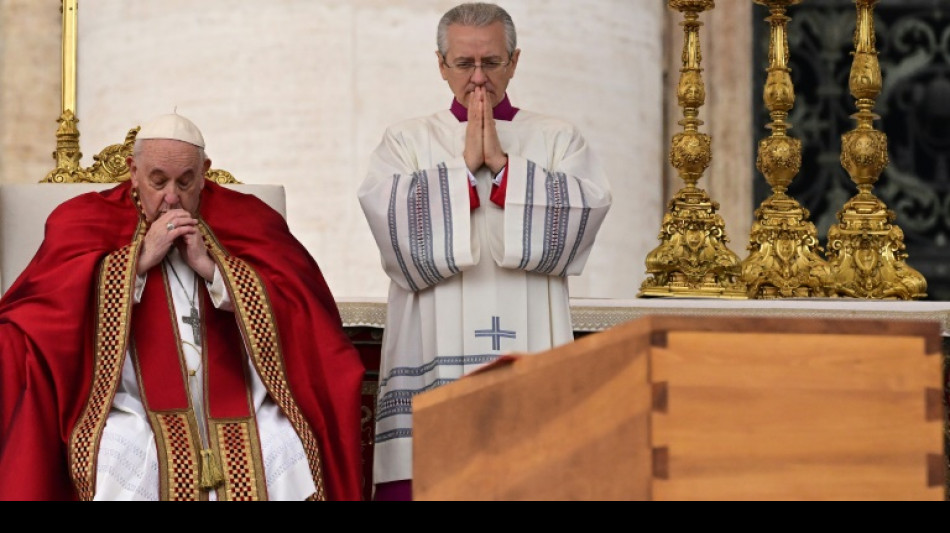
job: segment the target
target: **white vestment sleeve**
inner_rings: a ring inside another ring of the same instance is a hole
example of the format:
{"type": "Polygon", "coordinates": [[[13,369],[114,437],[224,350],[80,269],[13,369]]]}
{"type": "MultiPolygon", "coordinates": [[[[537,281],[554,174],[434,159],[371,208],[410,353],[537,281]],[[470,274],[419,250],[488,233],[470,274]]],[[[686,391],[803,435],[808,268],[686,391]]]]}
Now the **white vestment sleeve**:
{"type": "Polygon", "coordinates": [[[145,287],[147,276],[146,274],[137,274],[134,282],[133,303],[137,304],[141,302],[141,298],[145,287]]]}
{"type": "Polygon", "coordinates": [[[400,135],[387,131],[381,143],[371,156],[368,175],[359,189],[359,200],[380,252],[384,270],[393,281],[405,290],[416,291],[432,286],[459,273],[479,261],[479,248],[472,238],[468,171],[463,158],[456,157],[427,168],[419,168],[418,147],[400,135]]]}
{"type": "Polygon", "coordinates": [[[549,149],[550,159],[546,161],[531,160],[516,154],[509,153],[506,199],[503,215],[496,211],[491,217],[491,255],[499,266],[555,276],[579,275],[583,269],[599,229],[611,205],[611,193],[605,174],[583,137],[575,130],[566,130],[553,139],[547,139],[554,149],[549,149]],[[503,216],[503,230],[499,233],[500,222],[496,219],[503,216]]]}
{"type": "Polygon", "coordinates": [[[215,308],[227,311],[233,311],[234,307],[227,290],[221,273],[217,265],[215,265],[213,280],[210,284],[206,283],[210,298],[215,308]]]}

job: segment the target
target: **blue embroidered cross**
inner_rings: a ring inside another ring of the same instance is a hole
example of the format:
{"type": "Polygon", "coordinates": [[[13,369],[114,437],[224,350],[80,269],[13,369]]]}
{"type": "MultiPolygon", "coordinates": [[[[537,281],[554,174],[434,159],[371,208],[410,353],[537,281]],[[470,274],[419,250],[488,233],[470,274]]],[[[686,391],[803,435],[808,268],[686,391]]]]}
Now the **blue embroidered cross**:
{"type": "Polygon", "coordinates": [[[500,340],[503,336],[505,338],[516,339],[516,331],[500,329],[500,317],[496,316],[492,316],[492,329],[487,329],[475,330],[475,337],[492,337],[492,350],[500,350],[500,340]]]}

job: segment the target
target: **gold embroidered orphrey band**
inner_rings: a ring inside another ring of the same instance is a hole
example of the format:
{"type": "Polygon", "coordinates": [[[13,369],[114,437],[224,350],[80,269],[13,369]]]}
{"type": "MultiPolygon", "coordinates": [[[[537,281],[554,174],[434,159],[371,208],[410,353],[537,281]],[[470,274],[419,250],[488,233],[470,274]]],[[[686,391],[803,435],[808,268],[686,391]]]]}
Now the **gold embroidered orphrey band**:
{"type": "MultiPolygon", "coordinates": [[[[129,339],[136,263],[144,232],[141,224],[133,243],[108,255],[103,259],[98,286],[98,317],[95,344],[95,357],[91,393],[69,441],[69,460],[70,472],[80,500],[91,501],[95,491],[95,468],[101,436],[120,378],[129,339]]],[[[249,356],[271,396],[288,418],[300,437],[307,456],[316,491],[308,500],[326,500],[321,456],[317,439],[293,398],[286,376],[277,328],[265,288],[254,270],[243,261],[227,254],[201,220],[199,226],[210,254],[219,267],[232,299],[236,319],[246,341],[249,356]]],[[[159,450],[160,471],[167,477],[161,483],[161,498],[173,500],[195,500],[208,498],[199,488],[201,480],[197,422],[191,409],[184,413],[149,413],[159,450]]],[[[209,436],[224,473],[224,487],[217,493],[221,500],[255,500],[267,495],[261,463],[253,457],[260,457],[259,443],[253,420],[209,423],[209,436]]]]}

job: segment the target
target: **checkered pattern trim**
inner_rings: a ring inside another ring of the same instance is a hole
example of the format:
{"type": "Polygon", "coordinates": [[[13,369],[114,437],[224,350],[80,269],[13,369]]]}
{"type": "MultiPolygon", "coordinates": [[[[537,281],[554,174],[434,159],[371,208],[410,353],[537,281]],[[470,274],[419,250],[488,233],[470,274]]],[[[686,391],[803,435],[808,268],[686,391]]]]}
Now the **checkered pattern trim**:
{"type": "Polygon", "coordinates": [[[93,500],[95,488],[95,468],[100,439],[119,379],[128,341],[135,261],[140,240],[110,254],[102,261],[97,296],[98,319],[95,342],[95,357],[90,395],[69,440],[69,457],[70,471],[79,499],[87,501],[93,500]]]}
{"type": "Polygon", "coordinates": [[[227,501],[257,501],[262,499],[262,495],[266,495],[266,484],[263,473],[257,471],[257,465],[261,464],[260,460],[255,461],[254,450],[251,439],[253,429],[247,421],[242,422],[214,423],[214,432],[217,437],[218,450],[222,469],[225,479],[224,496],[227,501]]]}
{"type": "Polygon", "coordinates": [[[199,487],[200,473],[200,458],[197,451],[199,448],[196,444],[197,435],[192,431],[193,426],[189,423],[187,413],[167,413],[155,415],[160,434],[160,438],[164,444],[159,451],[164,453],[163,470],[167,470],[161,477],[168,482],[163,487],[161,499],[167,501],[197,501],[201,499],[201,492],[199,487]]]}
{"type": "Polygon", "coordinates": [[[285,375],[280,342],[270,303],[262,282],[254,270],[241,259],[225,254],[211,237],[208,229],[202,222],[201,227],[211,251],[217,262],[229,288],[237,317],[249,350],[249,354],[270,394],[289,419],[298,433],[308,457],[310,468],[317,490],[318,500],[326,499],[321,456],[316,438],[294,399],[285,375]]]}

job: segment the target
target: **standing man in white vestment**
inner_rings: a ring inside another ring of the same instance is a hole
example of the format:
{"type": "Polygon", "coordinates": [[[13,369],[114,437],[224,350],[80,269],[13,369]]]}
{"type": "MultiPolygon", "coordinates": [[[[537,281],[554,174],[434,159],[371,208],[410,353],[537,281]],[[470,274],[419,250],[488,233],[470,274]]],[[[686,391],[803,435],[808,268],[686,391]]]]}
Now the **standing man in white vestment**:
{"type": "Polygon", "coordinates": [[[451,106],[426,117],[406,120],[388,128],[370,160],[368,175],[359,190],[359,200],[380,251],[384,269],[391,280],[383,344],[377,407],[374,467],[375,500],[411,500],[412,467],[412,396],[453,381],[509,352],[542,352],[573,340],[567,277],[581,273],[611,202],[610,186],[595,155],[576,127],[564,121],[513,107],[506,92],[520,59],[513,20],[503,8],[489,3],[464,3],[448,11],[438,24],[436,53],[440,72],[454,96],[451,106]]]}

